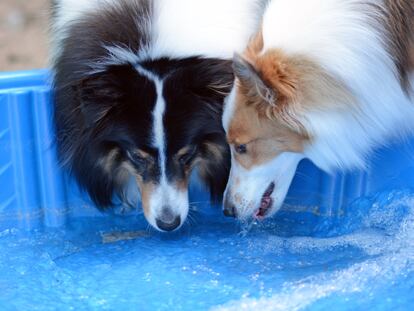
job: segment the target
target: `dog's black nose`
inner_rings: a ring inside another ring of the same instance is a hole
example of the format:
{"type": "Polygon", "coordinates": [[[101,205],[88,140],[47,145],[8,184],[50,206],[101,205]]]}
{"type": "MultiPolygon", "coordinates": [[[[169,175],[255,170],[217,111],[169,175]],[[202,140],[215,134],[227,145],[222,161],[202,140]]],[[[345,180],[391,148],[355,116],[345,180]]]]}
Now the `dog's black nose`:
{"type": "Polygon", "coordinates": [[[156,218],[156,224],[159,229],[163,231],[172,231],[179,227],[181,223],[181,218],[179,215],[175,215],[170,207],[164,207],[159,217],[160,218],[156,218]]]}
{"type": "Polygon", "coordinates": [[[223,212],[226,217],[231,217],[236,218],[236,208],[233,204],[228,202],[228,200],[225,200],[223,211],[223,212]]]}

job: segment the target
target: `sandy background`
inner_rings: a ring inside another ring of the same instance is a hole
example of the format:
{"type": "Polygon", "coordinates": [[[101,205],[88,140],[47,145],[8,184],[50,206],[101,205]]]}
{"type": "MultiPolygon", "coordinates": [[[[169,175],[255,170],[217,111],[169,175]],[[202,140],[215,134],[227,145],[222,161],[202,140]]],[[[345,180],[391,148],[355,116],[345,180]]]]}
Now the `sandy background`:
{"type": "Polygon", "coordinates": [[[49,12],[49,0],[0,0],[0,71],[24,70],[38,68],[44,68],[47,64],[47,54],[48,50],[47,41],[48,22],[49,12]]]}

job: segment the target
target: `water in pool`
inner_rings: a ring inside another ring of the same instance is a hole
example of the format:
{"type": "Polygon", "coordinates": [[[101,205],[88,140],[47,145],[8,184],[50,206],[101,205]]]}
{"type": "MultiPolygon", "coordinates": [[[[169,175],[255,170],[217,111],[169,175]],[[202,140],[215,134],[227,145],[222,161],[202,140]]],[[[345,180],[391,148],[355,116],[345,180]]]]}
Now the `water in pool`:
{"type": "Polygon", "coordinates": [[[50,229],[28,233],[13,229],[0,232],[0,310],[6,310],[259,310],[361,310],[406,309],[414,303],[414,194],[405,192],[389,192],[367,199],[358,200],[340,217],[319,216],[317,221],[309,223],[286,209],[273,219],[261,224],[252,224],[247,228],[223,217],[219,210],[200,209],[193,212],[188,225],[179,233],[165,235],[149,230],[142,216],[128,218],[117,216],[70,220],[64,229],[50,229]]]}

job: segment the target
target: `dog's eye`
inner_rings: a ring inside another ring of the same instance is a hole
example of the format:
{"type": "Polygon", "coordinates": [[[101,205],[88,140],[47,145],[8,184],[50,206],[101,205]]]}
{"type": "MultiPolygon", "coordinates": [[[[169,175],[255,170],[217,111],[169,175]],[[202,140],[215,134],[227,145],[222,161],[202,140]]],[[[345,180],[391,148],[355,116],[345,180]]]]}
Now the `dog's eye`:
{"type": "Polygon", "coordinates": [[[195,157],[197,152],[196,153],[197,149],[195,147],[191,149],[191,150],[184,154],[179,157],[179,161],[181,165],[185,166],[191,164],[191,163],[195,157]]]}
{"type": "Polygon", "coordinates": [[[245,144],[241,144],[239,145],[235,145],[234,150],[235,148],[236,153],[241,154],[246,154],[247,152],[247,145],[245,144]]]}
{"type": "Polygon", "coordinates": [[[128,152],[128,156],[132,163],[137,166],[141,167],[147,164],[147,160],[143,157],[136,153],[134,153],[128,152]]]}

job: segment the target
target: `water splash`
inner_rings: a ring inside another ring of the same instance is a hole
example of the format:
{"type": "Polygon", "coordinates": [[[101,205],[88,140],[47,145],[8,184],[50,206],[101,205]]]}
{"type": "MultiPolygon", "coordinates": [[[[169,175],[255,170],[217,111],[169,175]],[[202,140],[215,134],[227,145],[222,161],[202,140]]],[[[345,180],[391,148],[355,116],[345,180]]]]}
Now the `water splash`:
{"type": "MultiPolygon", "coordinates": [[[[397,283],[406,282],[407,288],[398,294],[406,307],[414,301],[413,293],[414,277],[414,197],[405,195],[385,206],[381,205],[380,202],[374,202],[370,211],[362,220],[361,229],[356,232],[343,236],[332,238],[321,238],[297,237],[285,239],[277,238],[269,242],[277,248],[287,250],[293,253],[305,253],[333,251],[338,248],[349,247],[357,248],[369,256],[361,261],[356,258],[357,262],[343,269],[320,273],[291,282],[285,282],[278,293],[274,295],[257,299],[247,298],[214,308],[211,310],[287,310],[318,309],[317,301],[325,300],[324,308],[345,309],[357,309],[363,301],[352,301],[348,298],[353,294],[359,293],[371,298],[371,307],[375,305],[390,303],[391,299],[380,296],[380,292],[391,290],[397,283]],[[407,211],[405,218],[401,217],[403,211],[407,211]],[[340,301],[344,304],[341,308],[340,301]]],[[[396,193],[392,193],[391,197],[395,197],[396,193]]]]}

